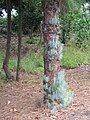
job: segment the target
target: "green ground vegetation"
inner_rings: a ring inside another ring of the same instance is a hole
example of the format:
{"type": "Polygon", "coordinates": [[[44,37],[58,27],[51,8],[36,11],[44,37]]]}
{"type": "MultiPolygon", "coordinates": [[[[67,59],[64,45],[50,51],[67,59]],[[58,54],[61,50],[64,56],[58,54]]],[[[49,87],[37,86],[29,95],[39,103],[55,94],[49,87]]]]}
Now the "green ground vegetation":
{"type": "MultiPolygon", "coordinates": [[[[84,50],[82,50],[78,48],[73,45],[69,45],[65,46],[63,53],[63,57],[61,62],[61,66],[65,68],[74,68],[79,66],[80,65],[85,64],[89,64],[90,62],[90,49],[89,45],[88,48],[84,50]]],[[[43,72],[44,68],[43,61],[43,56],[41,52],[40,53],[40,49],[38,53],[32,52],[28,53],[21,61],[21,70],[25,72],[34,72],[39,73],[43,72]]],[[[16,70],[16,65],[17,61],[16,57],[13,57],[10,59],[9,66],[12,71],[16,70]]],[[[2,69],[2,65],[4,56],[4,53],[2,52],[0,52],[0,69],[2,69]]]]}

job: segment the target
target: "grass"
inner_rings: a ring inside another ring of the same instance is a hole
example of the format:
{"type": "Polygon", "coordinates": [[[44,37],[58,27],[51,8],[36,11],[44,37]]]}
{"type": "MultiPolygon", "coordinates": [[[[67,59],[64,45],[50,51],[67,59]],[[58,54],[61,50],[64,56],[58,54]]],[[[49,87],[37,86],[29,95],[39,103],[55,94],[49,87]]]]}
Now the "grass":
{"type": "MultiPolygon", "coordinates": [[[[65,68],[74,68],[80,65],[85,64],[89,64],[90,62],[90,46],[87,50],[83,51],[82,51],[78,49],[72,45],[73,46],[69,46],[65,47],[64,51],[63,52],[63,57],[61,62],[61,66],[63,66],[65,68]]],[[[33,53],[28,54],[25,58],[21,60],[21,70],[22,70],[29,73],[29,72],[33,72],[42,73],[44,69],[43,64],[43,58],[41,54],[40,53],[36,53],[32,52],[33,53]]],[[[17,60],[15,58],[11,58],[9,64],[9,66],[11,70],[15,70],[16,68],[16,64],[17,60]]],[[[2,66],[4,55],[1,51],[0,53],[0,68],[1,70],[2,66]]]]}
{"type": "Polygon", "coordinates": [[[0,69],[2,69],[2,67],[4,55],[1,51],[0,53],[0,69]]]}
{"type": "Polygon", "coordinates": [[[33,53],[29,54],[26,58],[23,59],[21,63],[22,69],[26,71],[27,72],[39,72],[37,73],[43,72],[43,59],[41,55],[39,57],[39,55],[35,53],[33,53]]]}
{"type": "Polygon", "coordinates": [[[63,53],[63,57],[61,63],[63,67],[68,68],[75,68],[79,66],[80,65],[85,64],[89,64],[90,62],[90,49],[88,48],[87,50],[83,51],[82,51],[79,49],[73,46],[69,46],[65,48],[63,53]]]}
{"type": "MultiPolygon", "coordinates": [[[[21,70],[22,70],[29,73],[30,72],[35,72],[39,73],[43,72],[44,69],[43,64],[43,57],[42,56],[37,54],[33,52],[32,53],[27,55],[24,59],[21,60],[21,70]]],[[[14,58],[10,58],[9,65],[10,70],[12,70],[12,71],[16,69],[17,63],[17,59],[14,58]]],[[[3,53],[0,53],[0,69],[2,69],[2,66],[4,57],[3,53]]]]}

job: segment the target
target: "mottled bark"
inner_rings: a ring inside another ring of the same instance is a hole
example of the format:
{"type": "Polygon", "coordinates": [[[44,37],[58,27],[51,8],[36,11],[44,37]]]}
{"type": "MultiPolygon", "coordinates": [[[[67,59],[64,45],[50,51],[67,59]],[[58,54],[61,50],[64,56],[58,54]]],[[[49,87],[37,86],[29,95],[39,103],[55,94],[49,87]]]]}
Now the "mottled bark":
{"type": "Polygon", "coordinates": [[[3,64],[3,68],[5,72],[7,78],[9,79],[13,79],[13,77],[12,77],[8,66],[10,57],[10,50],[11,36],[11,4],[10,0],[5,1],[7,2],[7,38],[6,49],[6,53],[5,58],[3,64]]]}
{"type": "Polygon", "coordinates": [[[60,1],[58,0],[45,0],[43,3],[43,11],[44,15],[43,24],[43,30],[44,46],[44,75],[43,82],[45,94],[44,97],[44,102],[46,102],[49,108],[53,110],[56,110],[62,107],[64,107],[68,106],[71,101],[73,97],[73,93],[72,92],[69,88],[68,85],[64,79],[65,78],[65,74],[64,70],[62,70],[60,66],[60,62],[62,57],[62,54],[63,44],[60,43],[59,38],[60,32],[59,34],[60,28],[59,18],[58,14],[60,10],[60,1]]]}

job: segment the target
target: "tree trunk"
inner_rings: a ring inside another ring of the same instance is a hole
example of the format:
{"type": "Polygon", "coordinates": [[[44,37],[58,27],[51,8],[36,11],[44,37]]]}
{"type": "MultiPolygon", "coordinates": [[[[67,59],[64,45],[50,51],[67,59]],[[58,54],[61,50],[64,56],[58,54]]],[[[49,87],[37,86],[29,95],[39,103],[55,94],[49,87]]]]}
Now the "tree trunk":
{"type": "Polygon", "coordinates": [[[43,82],[45,94],[44,95],[44,101],[50,109],[55,110],[56,110],[60,108],[68,106],[69,104],[72,100],[73,96],[73,92],[69,89],[68,85],[65,80],[65,71],[61,69],[60,65],[61,57],[62,59],[62,54],[63,44],[60,43],[59,38],[60,25],[59,22],[59,14],[58,16],[60,9],[60,0],[53,0],[55,1],[50,0],[47,0],[43,1],[43,11],[44,15],[43,24],[43,30],[44,46],[44,73],[43,82]]]}
{"type": "Polygon", "coordinates": [[[10,50],[11,36],[11,4],[10,0],[5,1],[7,2],[7,38],[6,49],[6,53],[5,58],[3,64],[3,68],[5,72],[6,76],[8,79],[12,79],[14,77],[12,77],[8,66],[10,57],[10,50]]]}
{"type": "Polygon", "coordinates": [[[18,30],[19,28],[18,33],[18,57],[17,66],[16,77],[16,81],[20,80],[19,79],[19,73],[20,67],[21,53],[21,46],[22,32],[22,0],[19,0],[19,26],[18,30]]]}
{"type": "Polygon", "coordinates": [[[66,14],[69,9],[68,7],[68,3],[67,0],[60,0],[60,13],[62,16],[66,14]]]}

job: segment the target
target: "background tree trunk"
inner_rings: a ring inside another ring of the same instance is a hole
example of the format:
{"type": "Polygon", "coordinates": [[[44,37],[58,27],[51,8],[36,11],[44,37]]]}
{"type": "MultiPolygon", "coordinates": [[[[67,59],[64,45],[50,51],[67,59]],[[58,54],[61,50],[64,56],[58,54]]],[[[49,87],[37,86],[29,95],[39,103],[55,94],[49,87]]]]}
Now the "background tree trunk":
{"type": "Polygon", "coordinates": [[[18,34],[18,58],[17,65],[16,78],[17,82],[19,79],[19,71],[20,67],[21,53],[21,46],[22,32],[22,0],[19,0],[19,21],[18,34]]]}
{"type": "Polygon", "coordinates": [[[68,11],[69,10],[68,5],[68,1],[66,0],[60,0],[60,13],[62,16],[66,14],[68,11]]]}
{"type": "Polygon", "coordinates": [[[3,68],[5,72],[6,76],[8,79],[12,79],[14,77],[12,77],[8,66],[10,57],[10,50],[11,36],[11,1],[10,0],[6,0],[7,4],[7,38],[6,49],[6,53],[5,58],[3,64],[3,68]]]}
{"type": "Polygon", "coordinates": [[[59,22],[59,16],[58,14],[60,10],[60,0],[53,0],[55,1],[50,0],[46,0],[44,1],[43,2],[43,10],[44,14],[43,25],[43,30],[44,46],[45,46],[44,51],[44,75],[43,82],[45,94],[44,96],[44,100],[47,104],[50,109],[55,110],[59,109],[59,108],[68,106],[69,104],[72,100],[73,96],[73,92],[69,89],[68,85],[65,80],[65,71],[61,69],[60,65],[61,57],[62,59],[62,54],[63,44],[60,43],[59,38],[60,25],[59,22]]]}

